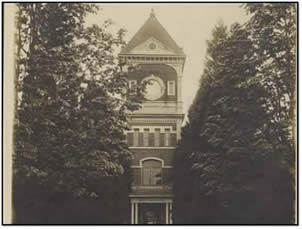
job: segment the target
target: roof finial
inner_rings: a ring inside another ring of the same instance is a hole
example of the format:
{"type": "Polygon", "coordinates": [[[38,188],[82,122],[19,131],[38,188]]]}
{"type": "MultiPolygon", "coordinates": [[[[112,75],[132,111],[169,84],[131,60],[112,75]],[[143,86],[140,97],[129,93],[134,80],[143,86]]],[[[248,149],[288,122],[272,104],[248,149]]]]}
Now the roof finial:
{"type": "Polygon", "coordinates": [[[151,10],[150,16],[155,16],[154,9],[152,7],[151,10]]]}

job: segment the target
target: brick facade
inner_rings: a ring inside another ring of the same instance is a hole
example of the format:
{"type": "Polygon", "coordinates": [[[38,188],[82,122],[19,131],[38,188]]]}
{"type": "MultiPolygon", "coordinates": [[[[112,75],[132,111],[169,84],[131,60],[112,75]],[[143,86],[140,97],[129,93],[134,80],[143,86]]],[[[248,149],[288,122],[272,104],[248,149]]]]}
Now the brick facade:
{"type": "Polygon", "coordinates": [[[155,148],[157,149],[131,149],[134,155],[134,160],[133,158],[132,165],[135,166],[139,166],[139,164],[140,160],[141,160],[148,157],[155,157],[163,160],[164,161],[164,165],[168,166],[172,166],[173,155],[174,153],[174,149],[161,149],[155,148]]]}
{"type": "MultiPolygon", "coordinates": [[[[128,146],[131,147],[135,146],[134,145],[134,141],[133,139],[134,137],[134,133],[130,132],[132,133],[127,133],[126,137],[128,146]]],[[[173,147],[175,146],[177,141],[176,137],[176,133],[170,133],[170,137],[169,138],[170,140],[169,147],[173,147]]],[[[165,147],[168,145],[165,145],[165,133],[160,133],[159,142],[160,144],[157,146],[161,147],[165,147]]],[[[149,143],[148,145],[149,147],[156,146],[154,137],[155,133],[149,133],[149,143]]],[[[144,146],[143,141],[143,133],[141,132],[139,132],[138,145],[136,146],[144,146]]]]}
{"type": "Polygon", "coordinates": [[[153,90],[150,85],[149,91],[145,91],[145,98],[140,109],[134,112],[128,114],[129,131],[125,133],[128,146],[133,153],[132,168],[132,175],[133,179],[130,196],[131,208],[131,224],[172,224],[172,216],[173,194],[171,179],[173,171],[173,156],[176,144],[180,137],[180,132],[183,119],[181,93],[181,88],[182,74],[185,60],[185,56],[182,50],[169,35],[156,18],[152,11],[149,18],[137,33],[126,45],[120,54],[120,58],[129,64],[135,66],[128,74],[131,96],[136,96],[136,92],[131,85],[138,85],[144,82],[153,80],[153,90]]]}

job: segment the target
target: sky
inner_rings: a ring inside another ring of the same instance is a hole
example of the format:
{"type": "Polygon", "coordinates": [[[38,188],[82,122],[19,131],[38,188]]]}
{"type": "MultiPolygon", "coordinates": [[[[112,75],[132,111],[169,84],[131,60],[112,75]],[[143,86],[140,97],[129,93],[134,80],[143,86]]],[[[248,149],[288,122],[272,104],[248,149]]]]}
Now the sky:
{"type": "Polygon", "coordinates": [[[211,33],[214,27],[219,21],[223,21],[225,25],[230,25],[236,22],[243,23],[249,18],[242,6],[242,4],[226,3],[173,4],[169,3],[163,4],[144,4],[103,4],[99,4],[102,10],[96,15],[92,15],[88,16],[86,21],[87,25],[94,24],[101,25],[107,19],[113,20],[115,29],[123,28],[127,30],[125,40],[129,41],[132,37],[149,17],[152,7],[157,18],[164,27],[180,47],[182,47],[186,55],[186,61],[184,69],[182,87],[182,93],[184,109],[184,113],[186,113],[192,102],[195,96],[203,70],[207,46],[205,42],[211,38],[211,33]]]}

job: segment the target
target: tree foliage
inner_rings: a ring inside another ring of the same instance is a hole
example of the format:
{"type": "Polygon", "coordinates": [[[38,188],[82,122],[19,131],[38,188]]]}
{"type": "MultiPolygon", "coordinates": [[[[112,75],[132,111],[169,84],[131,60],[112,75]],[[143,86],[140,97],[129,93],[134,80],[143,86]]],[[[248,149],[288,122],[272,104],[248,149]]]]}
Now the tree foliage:
{"type": "Polygon", "coordinates": [[[245,7],[252,16],[246,25],[233,24],[229,32],[223,24],[217,25],[212,34],[213,38],[208,43],[207,57],[204,71],[198,92],[188,114],[188,121],[182,132],[182,138],[176,151],[175,162],[175,219],[180,223],[237,223],[241,224],[292,223],[294,219],[294,157],[295,153],[293,145],[292,126],[295,102],[295,31],[295,4],[264,4],[249,4],[245,7]],[[278,34],[284,34],[281,39],[278,34]]]}
{"type": "Polygon", "coordinates": [[[98,7],[92,4],[44,3],[19,3],[18,8],[17,23],[18,33],[16,37],[18,46],[17,55],[17,78],[18,100],[15,134],[14,187],[15,192],[14,196],[16,211],[16,222],[29,223],[90,223],[121,223],[126,215],[124,207],[113,206],[107,207],[108,203],[127,205],[128,186],[130,181],[129,170],[129,165],[132,155],[128,149],[123,134],[126,129],[126,118],[125,111],[136,109],[138,104],[126,99],[127,87],[126,72],[122,71],[122,66],[117,59],[117,49],[124,44],[122,29],[115,36],[108,31],[111,21],[106,21],[102,27],[94,25],[87,28],[84,25],[85,16],[90,13],[96,13],[98,7]],[[70,213],[70,218],[64,219],[63,211],[58,211],[62,206],[58,205],[54,211],[55,203],[61,204],[71,206],[79,212],[70,213]],[[90,208],[90,212],[99,212],[89,218],[82,211],[90,208]],[[114,209],[119,209],[120,217],[109,218],[114,209]],[[25,199],[27,195],[36,195],[35,199],[25,199]],[[84,204],[85,208],[77,206],[76,200],[84,204]],[[85,201],[90,201],[90,205],[85,205],[85,201]]]}

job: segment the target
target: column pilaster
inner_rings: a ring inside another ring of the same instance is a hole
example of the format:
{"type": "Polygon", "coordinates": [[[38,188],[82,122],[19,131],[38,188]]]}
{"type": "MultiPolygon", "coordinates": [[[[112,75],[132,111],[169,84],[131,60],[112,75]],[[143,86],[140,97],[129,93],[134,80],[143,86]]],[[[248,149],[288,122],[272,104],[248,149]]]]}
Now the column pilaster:
{"type": "Polygon", "coordinates": [[[172,215],[173,211],[172,213],[172,203],[173,205],[172,201],[170,204],[169,202],[169,224],[173,224],[172,215]]]}
{"type": "Polygon", "coordinates": [[[169,224],[169,217],[170,219],[169,214],[169,203],[167,202],[165,203],[166,211],[166,218],[165,216],[166,220],[166,224],[169,224]]]}
{"type": "Polygon", "coordinates": [[[135,223],[133,224],[138,224],[138,203],[135,203],[135,223]]]}
{"type": "Polygon", "coordinates": [[[135,203],[131,202],[131,224],[134,224],[134,204],[135,203]]]}

